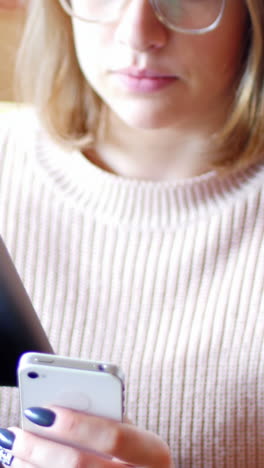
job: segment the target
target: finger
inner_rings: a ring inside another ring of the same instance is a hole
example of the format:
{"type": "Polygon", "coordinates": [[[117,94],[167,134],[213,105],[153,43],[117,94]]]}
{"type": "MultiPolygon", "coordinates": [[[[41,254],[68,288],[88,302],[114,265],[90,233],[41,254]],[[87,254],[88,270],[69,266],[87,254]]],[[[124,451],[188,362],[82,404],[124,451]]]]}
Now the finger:
{"type": "Polygon", "coordinates": [[[116,421],[90,415],[80,412],[57,407],[52,409],[56,415],[55,420],[51,426],[45,429],[45,433],[50,437],[62,439],[85,447],[88,443],[90,448],[97,452],[106,454],[124,461],[133,465],[154,468],[166,468],[172,466],[170,453],[167,445],[155,434],[149,431],[143,431],[130,424],[116,422],[116,421]]]}
{"type": "Polygon", "coordinates": [[[11,466],[13,468],[39,468],[35,465],[33,465],[17,458],[14,458],[14,459],[11,466]]]}
{"type": "Polygon", "coordinates": [[[88,450],[82,451],[43,438],[34,434],[23,431],[17,428],[10,428],[16,437],[15,438],[12,450],[14,457],[12,468],[46,468],[49,466],[59,468],[86,468],[89,466],[93,466],[93,468],[117,468],[117,464],[113,460],[102,458],[88,450]]]}
{"type": "Polygon", "coordinates": [[[123,419],[123,423],[124,422],[128,424],[133,424],[132,420],[129,418],[127,417],[129,416],[124,415],[123,419]]]}

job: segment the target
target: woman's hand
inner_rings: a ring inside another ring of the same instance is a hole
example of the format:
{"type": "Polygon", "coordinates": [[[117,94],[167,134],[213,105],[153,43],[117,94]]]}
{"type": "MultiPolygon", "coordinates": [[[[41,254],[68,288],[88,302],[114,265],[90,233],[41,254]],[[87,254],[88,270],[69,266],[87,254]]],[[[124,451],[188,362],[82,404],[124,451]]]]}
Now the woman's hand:
{"type": "MultiPolygon", "coordinates": [[[[30,420],[43,427],[44,436],[40,436],[14,428],[9,429],[15,436],[12,446],[13,457],[12,468],[46,468],[50,466],[58,468],[111,468],[124,467],[128,465],[147,468],[172,468],[173,464],[168,447],[157,435],[151,432],[142,430],[132,425],[98,417],[75,411],[57,407],[46,409],[36,409],[27,412],[30,420]]],[[[0,444],[1,442],[1,430],[0,432],[0,444]]]]}

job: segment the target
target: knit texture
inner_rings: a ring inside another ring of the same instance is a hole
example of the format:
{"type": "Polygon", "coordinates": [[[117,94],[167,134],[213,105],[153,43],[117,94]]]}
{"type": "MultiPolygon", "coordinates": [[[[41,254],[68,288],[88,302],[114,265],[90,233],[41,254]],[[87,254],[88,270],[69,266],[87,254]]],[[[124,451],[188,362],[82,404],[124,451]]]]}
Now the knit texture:
{"type": "MultiPolygon", "coordinates": [[[[221,178],[214,172],[176,183],[163,183],[125,179],[108,173],[94,166],[77,151],[65,151],[49,138],[29,108],[20,112],[3,115],[0,130],[0,230],[55,351],[59,354],[110,361],[121,366],[126,376],[126,405],[128,416],[138,425],[156,432],[170,445],[176,468],[259,468],[264,466],[264,215],[264,167],[260,165],[221,178]]],[[[1,427],[17,422],[19,413],[16,390],[2,389],[0,405],[1,427]]]]}

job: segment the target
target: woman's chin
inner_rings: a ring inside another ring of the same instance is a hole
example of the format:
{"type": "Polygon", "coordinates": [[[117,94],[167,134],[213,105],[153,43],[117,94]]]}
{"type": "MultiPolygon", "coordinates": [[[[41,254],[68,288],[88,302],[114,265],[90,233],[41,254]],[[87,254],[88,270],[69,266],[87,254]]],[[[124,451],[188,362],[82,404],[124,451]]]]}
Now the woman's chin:
{"type": "Polygon", "coordinates": [[[143,111],[131,112],[132,111],[126,112],[117,112],[117,117],[126,125],[131,128],[139,130],[152,130],[165,128],[170,127],[176,123],[175,119],[169,118],[168,114],[159,113],[155,112],[146,112],[146,110],[141,110],[143,111]]]}

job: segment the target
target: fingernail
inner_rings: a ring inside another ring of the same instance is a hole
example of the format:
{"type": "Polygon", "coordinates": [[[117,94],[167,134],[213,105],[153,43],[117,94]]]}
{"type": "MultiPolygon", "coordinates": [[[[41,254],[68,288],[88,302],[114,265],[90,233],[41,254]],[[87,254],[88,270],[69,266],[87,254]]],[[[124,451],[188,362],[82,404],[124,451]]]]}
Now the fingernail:
{"type": "Polygon", "coordinates": [[[31,422],[36,424],[36,425],[48,427],[52,426],[56,418],[56,414],[52,411],[48,409],[44,408],[34,407],[33,407],[26,409],[24,412],[25,415],[31,422]]]}
{"type": "Polygon", "coordinates": [[[0,428],[0,447],[1,447],[8,450],[12,450],[13,445],[15,438],[15,434],[9,430],[0,428]]]}

